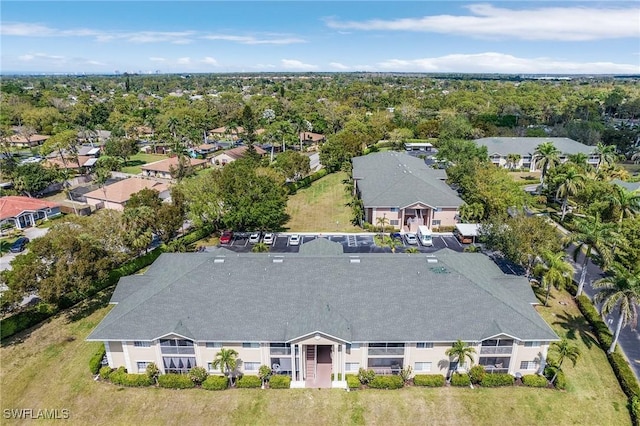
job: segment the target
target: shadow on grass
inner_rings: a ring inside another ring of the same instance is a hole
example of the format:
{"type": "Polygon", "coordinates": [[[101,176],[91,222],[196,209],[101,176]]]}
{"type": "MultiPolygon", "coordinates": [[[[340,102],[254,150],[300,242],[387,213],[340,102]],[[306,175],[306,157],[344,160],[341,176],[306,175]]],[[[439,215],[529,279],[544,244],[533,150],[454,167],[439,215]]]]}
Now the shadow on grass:
{"type": "Polygon", "coordinates": [[[37,330],[43,326],[51,321],[55,317],[50,317],[27,329],[23,331],[17,333],[4,339],[0,343],[0,347],[3,347],[20,344],[30,337],[31,333],[37,330]]]}
{"type": "Polygon", "coordinates": [[[141,166],[145,164],[146,164],[146,162],[142,160],[136,160],[138,159],[130,160],[126,161],[126,163],[123,163],[123,167],[132,167],[141,166]]]}
{"type": "Polygon", "coordinates": [[[567,331],[566,337],[570,340],[575,340],[579,337],[589,350],[593,345],[597,346],[597,342],[592,332],[590,325],[582,315],[573,315],[565,312],[556,315],[557,320],[553,322],[554,325],[558,325],[567,331]]]}
{"type": "Polygon", "coordinates": [[[114,287],[110,287],[100,292],[94,296],[68,309],[66,313],[67,320],[70,322],[74,322],[82,319],[92,314],[97,310],[107,306],[113,293],[114,287]]]}

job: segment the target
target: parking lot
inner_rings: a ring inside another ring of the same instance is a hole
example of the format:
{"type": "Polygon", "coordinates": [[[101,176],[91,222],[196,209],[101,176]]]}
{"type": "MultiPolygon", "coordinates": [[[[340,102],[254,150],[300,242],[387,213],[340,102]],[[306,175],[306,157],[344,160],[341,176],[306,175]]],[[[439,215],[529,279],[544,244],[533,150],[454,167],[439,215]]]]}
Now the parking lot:
{"type": "MultiPolygon", "coordinates": [[[[300,235],[300,245],[321,237],[342,244],[344,253],[391,253],[391,248],[377,246],[374,241],[374,233],[346,234],[332,234],[328,233],[318,234],[311,234],[305,233],[300,235]]],[[[420,252],[429,253],[445,248],[449,248],[461,253],[466,245],[462,245],[452,234],[433,234],[433,246],[429,247],[425,247],[421,245],[408,245],[405,240],[396,248],[396,252],[402,252],[409,247],[416,247],[420,252]]],[[[289,236],[293,233],[277,233],[273,243],[270,247],[270,252],[277,253],[285,253],[298,252],[300,246],[293,246],[289,245],[289,236]]],[[[236,233],[230,243],[221,246],[237,252],[251,252],[253,244],[249,242],[249,233],[236,233]]]]}

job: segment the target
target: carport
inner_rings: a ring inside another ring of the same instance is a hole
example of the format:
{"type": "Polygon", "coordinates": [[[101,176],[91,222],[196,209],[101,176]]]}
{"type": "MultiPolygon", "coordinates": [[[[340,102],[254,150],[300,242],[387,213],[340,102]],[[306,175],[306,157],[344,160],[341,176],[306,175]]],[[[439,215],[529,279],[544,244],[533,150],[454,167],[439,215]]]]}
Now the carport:
{"type": "Polygon", "coordinates": [[[459,223],[455,225],[456,228],[454,232],[455,235],[461,243],[475,243],[480,228],[480,224],[463,223],[459,223]]]}

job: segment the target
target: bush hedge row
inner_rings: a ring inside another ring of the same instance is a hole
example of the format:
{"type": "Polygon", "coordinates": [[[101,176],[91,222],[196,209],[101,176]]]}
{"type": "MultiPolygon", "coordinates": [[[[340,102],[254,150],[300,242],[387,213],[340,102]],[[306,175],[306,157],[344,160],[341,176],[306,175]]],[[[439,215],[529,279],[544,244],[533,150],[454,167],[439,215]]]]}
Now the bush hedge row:
{"type": "Polygon", "coordinates": [[[135,374],[127,373],[125,369],[121,367],[117,370],[112,372],[109,376],[109,380],[114,384],[122,386],[133,387],[144,387],[149,386],[153,384],[153,380],[145,374],[135,374]]]}
{"type": "Polygon", "coordinates": [[[544,376],[533,374],[528,375],[524,375],[522,378],[522,382],[525,386],[543,388],[548,386],[548,380],[544,376]]]}
{"type": "Polygon", "coordinates": [[[347,373],[346,378],[347,385],[349,389],[359,389],[361,385],[360,381],[357,375],[353,374],[348,374],[347,373]]]}
{"type": "Polygon", "coordinates": [[[194,383],[189,376],[181,374],[164,374],[157,377],[159,386],[164,388],[179,389],[184,389],[196,387],[194,383]]]}
{"type": "Polygon", "coordinates": [[[106,353],[104,344],[100,344],[100,347],[89,360],[89,367],[92,374],[98,374],[102,366],[101,362],[104,357],[106,353]]]}
{"type": "Polygon", "coordinates": [[[613,336],[608,327],[602,319],[600,314],[586,295],[581,295],[576,298],[577,305],[584,316],[593,328],[601,348],[606,351],[610,348],[613,340],[613,336]]]}
{"type": "Polygon", "coordinates": [[[275,375],[270,378],[269,383],[269,388],[274,389],[289,389],[290,387],[291,378],[289,376],[281,375],[275,375]]]}
{"type": "Polygon", "coordinates": [[[209,375],[202,384],[202,388],[208,390],[223,390],[227,389],[228,385],[228,381],[227,377],[223,376],[215,375],[209,375]]]}
{"type": "Polygon", "coordinates": [[[467,373],[462,374],[458,373],[454,373],[452,377],[451,378],[451,382],[450,382],[452,386],[470,386],[471,382],[470,377],[467,373]]]}
{"type": "Polygon", "coordinates": [[[481,380],[480,385],[484,387],[512,386],[514,383],[514,378],[512,375],[505,373],[496,373],[492,374],[485,374],[481,380]]]}
{"type": "Polygon", "coordinates": [[[286,184],[289,194],[295,194],[298,189],[309,187],[312,183],[327,175],[329,171],[326,169],[322,169],[296,182],[290,182],[286,184]]]}
{"type": "Polygon", "coordinates": [[[613,370],[620,383],[623,392],[630,398],[636,397],[640,398],[640,387],[628,363],[623,355],[617,351],[608,355],[608,358],[613,368],[613,370]]]}
{"type": "Polygon", "coordinates": [[[379,389],[398,389],[403,387],[404,383],[403,379],[397,375],[378,375],[371,380],[368,385],[370,388],[379,389]]]}
{"type": "Polygon", "coordinates": [[[244,375],[237,381],[236,386],[239,388],[260,388],[262,384],[262,380],[258,376],[254,375],[244,375]]]}
{"type": "Polygon", "coordinates": [[[413,382],[415,386],[437,387],[441,387],[445,385],[446,381],[444,375],[440,374],[425,374],[421,375],[414,375],[413,382]]]}

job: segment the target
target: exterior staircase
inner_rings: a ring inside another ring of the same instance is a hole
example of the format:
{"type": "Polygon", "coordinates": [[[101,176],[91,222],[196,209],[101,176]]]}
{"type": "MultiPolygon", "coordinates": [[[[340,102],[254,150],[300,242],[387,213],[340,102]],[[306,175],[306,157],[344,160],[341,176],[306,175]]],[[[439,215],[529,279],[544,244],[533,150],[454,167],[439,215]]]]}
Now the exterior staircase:
{"type": "Polygon", "coordinates": [[[306,380],[316,380],[316,351],[317,350],[315,346],[311,347],[307,347],[306,354],[306,380]]]}

